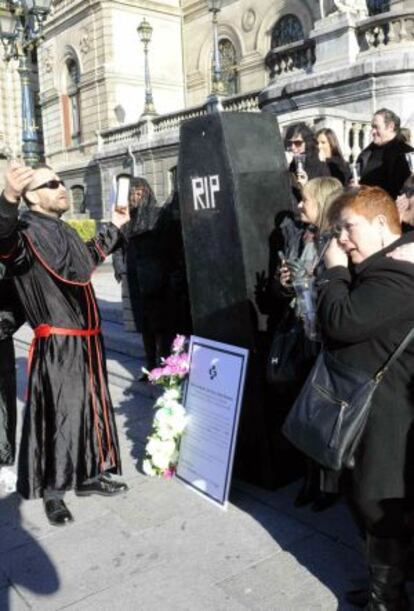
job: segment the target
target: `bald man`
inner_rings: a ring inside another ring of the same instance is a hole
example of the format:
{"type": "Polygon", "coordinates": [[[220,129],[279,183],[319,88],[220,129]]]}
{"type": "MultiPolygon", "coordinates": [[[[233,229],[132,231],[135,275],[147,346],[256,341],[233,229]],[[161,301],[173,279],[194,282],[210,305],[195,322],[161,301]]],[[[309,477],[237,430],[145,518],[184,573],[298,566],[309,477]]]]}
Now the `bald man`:
{"type": "Polygon", "coordinates": [[[43,497],[46,514],[51,524],[61,526],[73,521],[73,517],[63,500],[64,491],[73,489],[81,496],[96,494],[109,496],[125,491],[127,486],[109,475],[121,473],[119,446],[112,404],[108,387],[103,342],[100,329],[100,315],[91,282],[91,275],[94,269],[117,245],[120,239],[119,227],[128,218],[116,212],[113,221],[101,233],[85,244],[73,229],[60,218],[69,208],[65,186],[53,170],[45,166],[33,169],[14,163],[5,174],[5,188],[0,200],[0,261],[6,265],[8,275],[12,275],[28,322],[35,332],[30,352],[28,393],[19,455],[17,489],[25,499],[43,497]],[[29,209],[18,218],[18,204],[22,198],[29,209]]]}

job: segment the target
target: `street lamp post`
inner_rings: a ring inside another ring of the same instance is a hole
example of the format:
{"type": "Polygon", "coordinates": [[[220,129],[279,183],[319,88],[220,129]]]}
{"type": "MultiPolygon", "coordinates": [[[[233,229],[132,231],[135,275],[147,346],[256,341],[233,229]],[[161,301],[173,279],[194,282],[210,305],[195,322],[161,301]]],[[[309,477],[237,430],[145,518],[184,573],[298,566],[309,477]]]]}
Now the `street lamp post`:
{"type": "Polygon", "coordinates": [[[207,99],[207,107],[208,111],[213,112],[222,111],[221,97],[224,93],[224,85],[222,79],[222,74],[218,38],[218,13],[220,12],[222,5],[222,0],[207,0],[208,9],[213,15],[212,21],[213,27],[213,60],[212,79],[211,92],[207,99]]]}
{"type": "Polygon", "coordinates": [[[43,23],[50,11],[51,0],[0,0],[0,37],[4,50],[4,58],[6,62],[15,59],[19,61],[18,70],[20,76],[21,86],[22,126],[22,153],[26,164],[33,165],[41,159],[41,149],[39,137],[39,129],[36,124],[34,92],[31,77],[29,55],[37,46],[43,37],[43,23]]]}
{"type": "Polygon", "coordinates": [[[148,57],[148,49],[152,36],[153,28],[149,22],[144,17],[137,29],[138,34],[140,39],[143,44],[144,48],[145,74],[145,102],[142,117],[157,115],[154,104],[152,91],[148,57]]]}

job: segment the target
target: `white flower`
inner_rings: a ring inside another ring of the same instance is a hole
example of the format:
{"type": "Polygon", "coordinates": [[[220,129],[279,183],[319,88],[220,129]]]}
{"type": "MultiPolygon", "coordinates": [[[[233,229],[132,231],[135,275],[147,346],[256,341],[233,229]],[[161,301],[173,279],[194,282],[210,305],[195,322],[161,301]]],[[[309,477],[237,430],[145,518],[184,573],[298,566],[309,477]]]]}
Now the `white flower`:
{"type": "Polygon", "coordinates": [[[153,477],[157,475],[157,471],[156,470],[149,459],[145,459],[143,462],[143,470],[146,475],[153,477]]]}
{"type": "Polygon", "coordinates": [[[155,404],[155,407],[160,407],[169,406],[178,403],[181,397],[181,391],[176,388],[170,388],[165,391],[158,399],[155,404]]]}
{"type": "Polygon", "coordinates": [[[157,411],[154,420],[154,426],[156,427],[160,437],[164,439],[177,436],[182,434],[186,425],[186,412],[182,405],[175,403],[170,407],[163,407],[157,411]]]}
{"type": "Polygon", "coordinates": [[[171,464],[175,464],[178,458],[178,453],[175,442],[172,440],[166,440],[155,446],[155,451],[151,453],[153,463],[155,467],[161,470],[167,469],[171,464]]]}

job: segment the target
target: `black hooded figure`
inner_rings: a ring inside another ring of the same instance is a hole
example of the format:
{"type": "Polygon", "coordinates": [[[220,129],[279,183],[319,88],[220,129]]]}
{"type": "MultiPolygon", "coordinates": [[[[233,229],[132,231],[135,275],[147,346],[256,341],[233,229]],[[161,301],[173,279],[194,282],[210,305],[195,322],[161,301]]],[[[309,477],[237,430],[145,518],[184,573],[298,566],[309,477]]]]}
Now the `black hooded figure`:
{"type": "MultiPolygon", "coordinates": [[[[149,184],[145,179],[138,177],[131,178],[128,199],[130,219],[123,230],[125,241],[123,253],[118,252],[114,259],[115,274],[119,277],[122,266],[122,258],[124,263],[133,317],[136,329],[142,335],[146,359],[146,367],[150,370],[158,365],[160,358],[168,355],[173,337],[170,330],[168,304],[167,285],[168,278],[161,241],[156,228],[160,211],[154,194],[149,184]]],[[[147,376],[140,376],[143,381],[147,376]]]]}
{"type": "Polygon", "coordinates": [[[177,165],[170,169],[173,184],[171,193],[161,208],[156,227],[158,237],[162,251],[167,275],[168,317],[171,333],[189,336],[192,332],[192,323],[188,285],[187,280],[185,254],[182,233],[177,176],[177,165]]]}
{"type": "Polygon", "coordinates": [[[5,267],[0,263],[0,466],[13,464],[15,459],[16,411],[16,383],[15,356],[12,335],[23,322],[24,316],[13,281],[4,278],[5,267]]]}

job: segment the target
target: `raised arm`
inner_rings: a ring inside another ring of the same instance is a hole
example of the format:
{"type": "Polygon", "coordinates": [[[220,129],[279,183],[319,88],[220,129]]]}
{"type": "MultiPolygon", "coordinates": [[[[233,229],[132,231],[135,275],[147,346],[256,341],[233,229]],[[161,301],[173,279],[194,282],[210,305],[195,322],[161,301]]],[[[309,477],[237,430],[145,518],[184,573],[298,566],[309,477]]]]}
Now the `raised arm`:
{"type": "Polygon", "coordinates": [[[24,261],[26,251],[25,244],[18,230],[18,208],[21,194],[32,178],[34,172],[31,168],[15,163],[11,163],[7,171],[5,177],[5,188],[3,193],[0,197],[0,260],[8,267],[19,265],[24,261]]]}
{"type": "Polygon", "coordinates": [[[103,226],[103,227],[92,240],[89,240],[86,244],[96,265],[104,262],[105,258],[120,246],[124,239],[121,229],[130,220],[127,207],[123,212],[114,211],[111,222],[103,226]]]}

